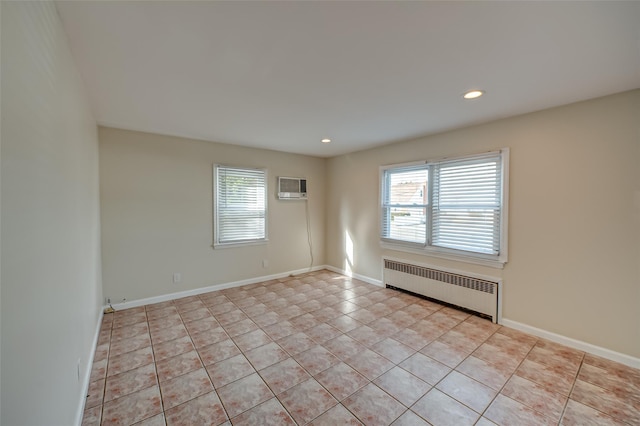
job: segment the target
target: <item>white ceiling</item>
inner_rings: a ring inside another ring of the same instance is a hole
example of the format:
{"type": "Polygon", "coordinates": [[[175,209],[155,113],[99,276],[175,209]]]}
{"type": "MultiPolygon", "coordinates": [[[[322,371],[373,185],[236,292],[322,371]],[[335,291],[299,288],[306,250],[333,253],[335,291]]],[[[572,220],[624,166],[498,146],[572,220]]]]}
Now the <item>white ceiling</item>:
{"type": "Polygon", "coordinates": [[[326,157],[640,87],[640,2],[288,2],[149,2],[100,2],[60,1],[56,2],[78,66],[84,80],[97,121],[102,125],[326,157]],[[472,87],[486,90],[485,97],[465,102],[460,95],[472,87]],[[328,145],[319,141],[327,136],[334,141],[328,145]]]}

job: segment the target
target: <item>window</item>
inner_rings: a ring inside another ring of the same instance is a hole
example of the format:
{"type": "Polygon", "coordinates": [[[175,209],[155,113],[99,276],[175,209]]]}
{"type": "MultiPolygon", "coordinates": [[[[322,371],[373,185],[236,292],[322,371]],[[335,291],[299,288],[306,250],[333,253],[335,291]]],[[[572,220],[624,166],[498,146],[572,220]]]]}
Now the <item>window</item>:
{"type": "Polygon", "coordinates": [[[428,204],[428,169],[426,164],[406,166],[386,170],[384,174],[383,191],[383,217],[382,224],[383,230],[382,235],[384,239],[394,240],[421,245],[426,245],[428,204]]]}
{"type": "Polygon", "coordinates": [[[382,210],[381,235],[383,242],[420,250],[445,257],[458,257],[482,259],[490,262],[497,261],[503,265],[506,261],[506,210],[504,184],[508,159],[508,150],[478,155],[417,164],[383,167],[381,175],[381,200],[382,210]]]}
{"type": "Polygon", "coordinates": [[[266,171],[262,169],[256,169],[240,168],[214,165],[214,246],[218,246],[260,242],[267,240],[266,223],[266,171]]]}

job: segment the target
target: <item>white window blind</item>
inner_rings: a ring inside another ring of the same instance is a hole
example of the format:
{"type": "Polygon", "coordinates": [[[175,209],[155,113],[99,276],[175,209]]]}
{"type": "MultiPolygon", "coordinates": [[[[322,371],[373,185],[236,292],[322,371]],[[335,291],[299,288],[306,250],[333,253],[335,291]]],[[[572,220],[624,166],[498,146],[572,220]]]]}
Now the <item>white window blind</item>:
{"type": "Polygon", "coordinates": [[[507,207],[505,203],[508,174],[508,148],[500,151],[419,164],[386,166],[381,169],[381,240],[393,245],[389,248],[400,249],[405,246],[411,250],[423,250],[433,255],[456,259],[471,259],[491,265],[504,264],[506,260],[507,207]]]}
{"type": "Polygon", "coordinates": [[[428,171],[426,163],[416,166],[401,167],[385,170],[383,174],[382,230],[382,239],[402,241],[424,245],[426,241],[428,217],[428,171]]]}
{"type": "Polygon", "coordinates": [[[215,165],[214,169],[215,189],[214,207],[215,227],[214,245],[218,245],[266,241],[266,170],[256,169],[239,168],[215,165]]]}
{"type": "Polygon", "coordinates": [[[487,157],[441,162],[433,165],[432,230],[432,245],[466,251],[495,255],[500,254],[500,222],[502,198],[501,155],[487,157]]]}

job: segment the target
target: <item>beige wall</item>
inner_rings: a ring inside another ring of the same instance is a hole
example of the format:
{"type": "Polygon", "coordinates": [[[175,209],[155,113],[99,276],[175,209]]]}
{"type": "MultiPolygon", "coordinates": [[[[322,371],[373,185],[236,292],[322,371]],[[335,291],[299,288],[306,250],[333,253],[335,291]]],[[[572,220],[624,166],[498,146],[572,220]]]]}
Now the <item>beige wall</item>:
{"type": "Polygon", "coordinates": [[[333,266],[377,279],[382,277],[381,256],[386,255],[504,278],[503,318],[515,321],[635,357],[640,357],[640,90],[630,92],[512,118],[334,158],[327,163],[327,263],[333,266]],[[509,261],[503,270],[489,268],[381,249],[379,242],[378,167],[382,165],[460,154],[468,154],[501,147],[510,147],[509,261]],[[346,239],[351,239],[354,249],[351,261],[345,248],[350,244],[346,239]]]}
{"type": "Polygon", "coordinates": [[[278,176],[304,177],[308,179],[309,209],[315,266],[324,264],[325,205],[324,194],[325,161],[318,158],[152,134],[100,127],[100,173],[102,216],[102,237],[104,296],[119,304],[125,298],[130,301],[307,268],[310,264],[304,201],[278,201],[275,196],[278,176]],[[212,250],[212,167],[214,163],[241,166],[266,168],[268,172],[268,244],[212,250]],[[182,283],[173,284],[172,279],[175,272],[182,273],[182,283]],[[266,258],[269,267],[263,269],[262,262],[266,258]]]}
{"type": "Polygon", "coordinates": [[[1,278],[1,396],[2,410],[0,423],[4,425],[70,425],[75,423],[85,391],[84,382],[101,307],[98,162],[98,143],[96,125],[88,106],[79,75],[76,71],[54,4],[49,2],[3,2],[1,6],[1,92],[1,185],[2,205],[1,278]],[[80,381],[76,370],[80,359],[80,381]]]}

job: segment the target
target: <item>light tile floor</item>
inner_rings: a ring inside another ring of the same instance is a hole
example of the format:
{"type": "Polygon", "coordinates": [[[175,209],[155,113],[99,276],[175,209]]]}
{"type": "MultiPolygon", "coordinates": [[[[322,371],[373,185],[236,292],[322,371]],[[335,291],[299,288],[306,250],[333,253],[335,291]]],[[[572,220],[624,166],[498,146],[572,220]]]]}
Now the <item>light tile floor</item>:
{"type": "Polygon", "coordinates": [[[378,287],[328,271],[319,271],[299,276],[230,289],[119,311],[103,318],[82,425],[138,424],[143,425],[306,425],[428,425],[607,425],[640,424],[640,371],[495,324],[490,321],[398,291],[378,287]]]}

